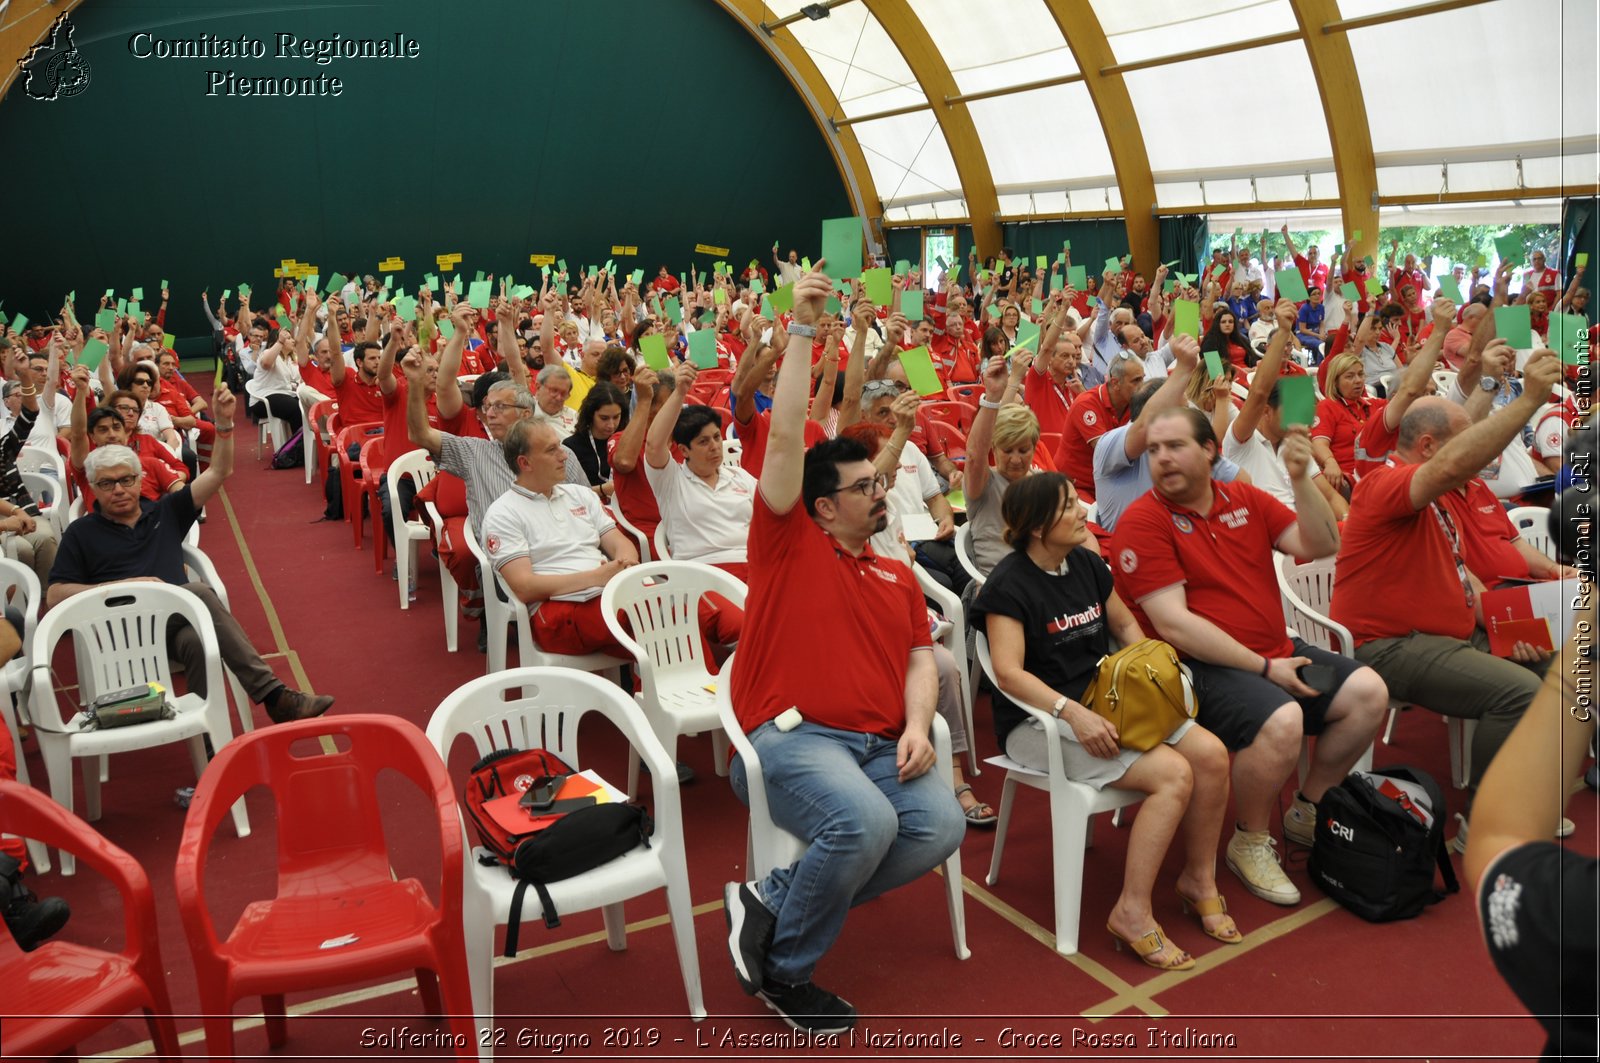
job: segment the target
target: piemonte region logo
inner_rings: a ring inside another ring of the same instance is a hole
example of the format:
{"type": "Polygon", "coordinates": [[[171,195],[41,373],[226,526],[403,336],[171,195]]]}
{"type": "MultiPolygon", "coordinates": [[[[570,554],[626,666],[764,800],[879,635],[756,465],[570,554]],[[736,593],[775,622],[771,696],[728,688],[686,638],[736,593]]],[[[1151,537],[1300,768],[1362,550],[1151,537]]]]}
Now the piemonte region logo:
{"type": "Polygon", "coordinates": [[[90,65],[73,42],[74,27],[68,14],[62,14],[54,23],[47,43],[36,44],[19,62],[25,78],[24,89],[29,98],[49,102],[78,95],[88,86],[91,76],[90,65]]]}

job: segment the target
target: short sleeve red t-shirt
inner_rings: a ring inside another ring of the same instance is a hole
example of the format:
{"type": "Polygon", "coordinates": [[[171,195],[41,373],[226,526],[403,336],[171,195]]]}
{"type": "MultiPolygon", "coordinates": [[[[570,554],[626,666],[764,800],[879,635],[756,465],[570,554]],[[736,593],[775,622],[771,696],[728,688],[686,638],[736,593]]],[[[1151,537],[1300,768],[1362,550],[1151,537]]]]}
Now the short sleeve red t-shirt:
{"type": "Polygon", "coordinates": [[[1092,501],[1094,494],[1093,457],[1092,442],[1108,431],[1127,423],[1129,410],[1125,409],[1119,413],[1113,408],[1106,385],[1102,384],[1078,397],[1071,405],[1061,428],[1062,440],[1054,459],[1056,469],[1073,479],[1079,494],[1092,501]]]}
{"type": "Polygon", "coordinates": [[[876,555],[868,545],[860,556],[852,556],[810,518],[799,498],[785,515],[774,513],[758,490],[749,535],[749,590],[745,610],[746,620],[734,670],[732,699],[741,724],[747,733],[793,706],[807,722],[846,731],[898,738],[905,726],[905,679],[911,654],[931,645],[926,608],[915,578],[906,564],[876,555]],[[818,681],[826,654],[825,679],[818,681]]]}
{"type": "MultiPolygon", "coordinates": [[[[1150,491],[1127,508],[1117,525],[1110,544],[1115,585],[1126,602],[1136,603],[1158,591],[1184,584],[1188,610],[1215,623],[1251,651],[1269,657],[1289,656],[1293,647],[1286,633],[1272,550],[1281,535],[1296,522],[1295,513],[1276,499],[1248,484],[1212,481],[1214,501],[1207,516],[1172,504],[1157,491],[1150,491]]],[[[1154,631],[1140,609],[1140,621],[1145,631],[1154,631]]]]}
{"type": "MultiPolygon", "coordinates": [[[[734,431],[741,444],[741,466],[751,475],[759,479],[763,463],[771,415],[770,411],[760,411],[747,424],[734,420],[734,431]]],[[[804,424],[804,445],[807,449],[827,439],[826,429],[821,423],[808,418],[804,424]]]]}
{"type": "Polygon", "coordinates": [[[656,498],[645,474],[642,444],[631,471],[624,472],[616,465],[616,453],[624,433],[616,432],[608,442],[608,459],[612,473],[612,482],[615,492],[614,501],[627,521],[642,532],[653,544],[654,534],[661,520],[656,498]]]}
{"type": "Polygon", "coordinates": [[[1070,384],[1064,387],[1056,383],[1049,375],[1030,370],[1026,377],[1024,398],[1027,404],[1039,421],[1041,434],[1061,433],[1072,403],[1075,397],[1070,384]]]}
{"type": "Polygon", "coordinates": [[[1364,426],[1373,419],[1380,420],[1386,400],[1367,397],[1359,398],[1353,404],[1330,396],[1317,402],[1311,433],[1312,437],[1326,439],[1333,455],[1342,470],[1353,471],[1356,464],[1356,442],[1364,426]]]}
{"type": "MultiPolygon", "coordinates": [[[[380,449],[384,455],[376,464],[385,469],[391,460],[416,448],[409,438],[407,424],[408,380],[397,378],[395,391],[383,397],[383,416],[385,445],[380,449]]],[[[475,435],[482,434],[473,431],[471,425],[477,419],[465,405],[453,418],[443,418],[439,413],[435,396],[429,395],[427,401],[427,414],[430,425],[437,430],[454,435],[475,435]]]]}
{"type": "Polygon", "coordinates": [[[360,424],[384,421],[384,406],[382,393],[377,381],[367,384],[362,381],[358,372],[346,365],[342,384],[335,388],[342,425],[360,424]]]}
{"type": "Polygon", "coordinates": [[[1492,587],[1507,578],[1528,579],[1531,575],[1529,563],[1514,544],[1520,534],[1498,498],[1481,478],[1475,477],[1466,484],[1465,493],[1450,490],[1440,501],[1448,506],[1461,534],[1463,558],[1469,570],[1487,586],[1492,587]]]}
{"type": "Polygon", "coordinates": [[[1357,645],[1377,639],[1407,636],[1416,631],[1462,639],[1470,637],[1476,622],[1457,573],[1455,555],[1441,520],[1431,506],[1417,512],[1411,505],[1410,484],[1420,465],[1392,463],[1369,472],[1354,489],[1349,516],[1344,523],[1329,614],[1349,629],[1357,645]]]}
{"type": "Polygon", "coordinates": [[[1377,468],[1382,467],[1398,445],[1398,424],[1393,430],[1388,427],[1384,413],[1381,409],[1368,418],[1357,434],[1353,452],[1353,477],[1357,481],[1377,468]]]}

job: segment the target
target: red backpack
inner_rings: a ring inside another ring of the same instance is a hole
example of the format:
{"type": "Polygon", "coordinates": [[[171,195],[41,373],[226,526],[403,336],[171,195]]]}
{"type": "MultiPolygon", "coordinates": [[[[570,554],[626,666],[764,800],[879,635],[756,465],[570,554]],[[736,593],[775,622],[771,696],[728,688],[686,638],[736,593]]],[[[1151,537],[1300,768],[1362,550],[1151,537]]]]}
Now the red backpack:
{"type": "Polygon", "coordinates": [[[509,748],[491,752],[472,766],[466,785],[463,801],[467,815],[476,829],[480,844],[503,866],[512,867],[516,846],[534,831],[515,833],[505,827],[483,808],[486,802],[513,794],[520,795],[539,777],[569,774],[574,770],[560,759],[542,749],[528,750],[509,748]]]}

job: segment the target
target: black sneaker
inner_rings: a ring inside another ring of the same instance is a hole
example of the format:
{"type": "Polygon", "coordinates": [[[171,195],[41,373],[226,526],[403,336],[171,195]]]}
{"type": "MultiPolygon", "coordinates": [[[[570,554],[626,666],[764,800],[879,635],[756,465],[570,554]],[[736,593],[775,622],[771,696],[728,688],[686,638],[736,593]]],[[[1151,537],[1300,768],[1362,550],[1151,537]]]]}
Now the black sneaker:
{"type": "Polygon", "coordinates": [[[729,882],[724,887],[725,913],[729,929],[728,944],[737,978],[746,995],[755,995],[763,986],[765,962],[775,929],[776,917],[763,903],[754,883],[729,882]]]}
{"type": "Polygon", "coordinates": [[[70,911],[65,901],[57,897],[39,899],[26,889],[4,910],[4,922],[18,946],[23,952],[30,952],[62,929],[69,919],[70,911]]]}
{"type": "Polygon", "coordinates": [[[789,986],[769,980],[762,985],[758,995],[794,1029],[815,1034],[842,1034],[855,1026],[857,1017],[856,1009],[847,1001],[809,981],[795,986],[789,986]]]}

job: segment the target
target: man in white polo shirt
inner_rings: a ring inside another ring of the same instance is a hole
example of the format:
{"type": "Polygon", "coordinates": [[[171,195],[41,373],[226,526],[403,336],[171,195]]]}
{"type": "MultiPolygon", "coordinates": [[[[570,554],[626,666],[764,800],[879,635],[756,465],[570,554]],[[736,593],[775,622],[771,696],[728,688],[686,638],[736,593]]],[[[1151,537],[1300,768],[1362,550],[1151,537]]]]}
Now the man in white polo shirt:
{"type": "Polygon", "coordinates": [[[535,420],[520,420],[505,430],[504,453],[517,478],[510,488],[491,505],[483,521],[484,545],[492,564],[514,597],[532,608],[533,638],[547,652],[574,655],[605,652],[629,656],[613,638],[599,608],[602,589],[611,576],[640,561],[633,540],[618,528],[592,490],[565,482],[565,448],[556,430],[535,420]]]}

